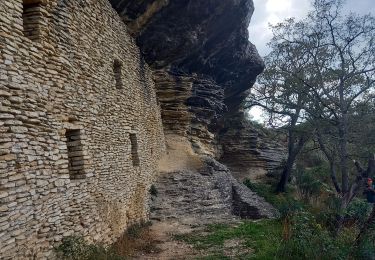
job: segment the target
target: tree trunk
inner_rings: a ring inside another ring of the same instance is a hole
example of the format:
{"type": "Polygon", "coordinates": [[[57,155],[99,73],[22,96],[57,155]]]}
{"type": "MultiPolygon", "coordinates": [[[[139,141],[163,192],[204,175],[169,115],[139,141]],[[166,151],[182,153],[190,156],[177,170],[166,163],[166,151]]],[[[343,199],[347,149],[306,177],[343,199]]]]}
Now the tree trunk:
{"type": "Polygon", "coordinates": [[[348,154],[347,147],[348,139],[347,135],[348,131],[348,120],[347,115],[348,114],[344,113],[341,120],[340,119],[339,134],[339,146],[340,151],[339,155],[340,159],[340,167],[342,179],[342,183],[341,188],[343,194],[344,194],[349,191],[349,184],[348,163],[348,154]]]}
{"type": "Polygon", "coordinates": [[[334,185],[336,192],[340,194],[341,193],[341,189],[337,180],[335,166],[334,167],[334,162],[332,161],[330,161],[330,170],[331,174],[330,175],[332,182],[334,185]]]}
{"type": "Polygon", "coordinates": [[[326,156],[329,163],[330,169],[330,176],[335,188],[337,193],[340,194],[341,194],[341,189],[338,182],[336,175],[335,162],[334,158],[334,154],[330,152],[329,151],[324,143],[322,135],[318,127],[316,130],[317,138],[320,148],[326,156]]]}
{"type": "MultiPolygon", "coordinates": [[[[366,170],[363,169],[359,163],[359,162],[354,161],[356,167],[358,172],[358,174],[355,180],[350,187],[346,193],[343,193],[341,201],[341,210],[345,210],[356,195],[360,187],[363,183],[363,179],[368,177],[370,176],[374,177],[375,173],[375,153],[372,158],[369,159],[368,166],[366,170]]],[[[337,235],[342,226],[343,220],[343,216],[338,216],[336,227],[336,233],[337,235]]],[[[374,208],[372,214],[367,222],[374,223],[374,218],[375,210],[374,208]]]]}
{"type": "Polygon", "coordinates": [[[373,178],[375,178],[375,153],[374,155],[373,153],[372,158],[369,159],[367,171],[367,176],[369,176],[373,178]]]}
{"type": "Polygon", "coordinates": [[[289,142],[293,142],[288,145],[288,156],[286,164],[284,167],[280,180],[277,186],[276,192],[281,193],[285,192],[287,183],[292,171],[293,167],[295,161],[297,156],[303,147],[306,140],[306,136],[302,136],[299,140],[297,144],[298,145],[295,145],[293,140],[289,140],[289,142]]]}
{"type": "Polygon", "coordinates": [[[282,193],[286,191],[286,185],[287,183],[291,172],[294,164],[295,158],[293,158],[292,159],[293,155],[288,155],[288,158],[285,166],[284,167],[279,183],[278,183],[276,191],[279,193],[282,193]]]}

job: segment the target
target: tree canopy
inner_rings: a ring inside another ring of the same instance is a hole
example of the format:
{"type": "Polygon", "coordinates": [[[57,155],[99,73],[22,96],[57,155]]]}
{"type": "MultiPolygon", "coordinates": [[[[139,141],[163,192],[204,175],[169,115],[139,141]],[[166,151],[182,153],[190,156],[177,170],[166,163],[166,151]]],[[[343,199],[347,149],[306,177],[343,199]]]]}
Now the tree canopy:
{"type": "Polygon", "coordinates": [[[270,43],[271,53],[265,58],[266,70],[259,80],[259,84],[255,87],[249,99],[248,106],[261,106],[268,111],[270,122],[278,126],[282,126],[288,130],[288,160],[279,184],[280,191],[285,190],[285,179],[290,175],[291,166],[309,134],[313,134],[330,164],[332,180],[338,193],[347,198],[345,204],[353,197],[351,193],[352,187],[349,162],[357,158],[349,153],[350,142],[353,138],[356,127],[361,127],[361,120],[369,120],[371,113],[368,112],[375,100],[375,18],[371,15],[360,16],[352,13],[342,14],[343,0],[314,0],[313,9],[304,20],[297,21],[293,19],[288,19],[272,27],[273,31],[273,37],[270,43]],[[335,173],[340,173],[340,184],[335,173]]]}

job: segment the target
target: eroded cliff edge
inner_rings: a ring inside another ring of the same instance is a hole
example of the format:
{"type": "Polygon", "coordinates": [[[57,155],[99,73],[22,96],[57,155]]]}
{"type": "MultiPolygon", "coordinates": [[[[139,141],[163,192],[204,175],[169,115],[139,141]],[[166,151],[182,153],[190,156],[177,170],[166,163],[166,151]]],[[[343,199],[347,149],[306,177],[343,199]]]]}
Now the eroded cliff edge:
{"type": "Polygon", "coordinates": [[[109,0],[127,25],[130,32],[135,38],[146,61],[154,70],[154,78],[157,88],[164,128],[166,135],[175,135],[187,137],[195,151],[200,154],[208,154],[218,158],[231,158],[231,160],[240,160],[245,156],[254,159],[248,159],[247,163],[255,162],[269,169],[273,162],[278,162],[280,158],[276,155],[279,151],[277,145],[268,140],[263,141],[263,137],[254,128],[242,129],[240,134],[236,126],[247,124],[241,106],[256,78],[264,70],[264,64],[255,47],[249,40],[248,33],[248,28],[254,9],[253,0],[229,0],[225,1],[213,0],[200,1],[184,0],[109,0]],[[262,152],[263,143],[273,143],[266,146],[269,152],[262,152]],[[238,136],[247,140],[238,144],[238,136]]]}

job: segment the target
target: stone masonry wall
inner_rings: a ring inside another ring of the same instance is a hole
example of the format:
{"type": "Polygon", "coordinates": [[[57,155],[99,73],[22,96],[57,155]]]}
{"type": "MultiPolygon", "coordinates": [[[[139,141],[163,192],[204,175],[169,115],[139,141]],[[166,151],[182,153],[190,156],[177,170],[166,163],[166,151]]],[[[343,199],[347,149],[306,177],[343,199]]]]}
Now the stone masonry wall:
{"type": "Polygon", "coordinates": [[[107,0],[0,0],[0,259],[40,258],[53,258],[52,249],[64,236],[83,235],[88,241],[109,243],[116,239],[130,223],[146,218],[148,213],[147,204],[149,186],[156,170],[156,162],[164,150],[164,139],[151,71],[142,59],[134,41],[128,34],[125,26],[107,0]]]}

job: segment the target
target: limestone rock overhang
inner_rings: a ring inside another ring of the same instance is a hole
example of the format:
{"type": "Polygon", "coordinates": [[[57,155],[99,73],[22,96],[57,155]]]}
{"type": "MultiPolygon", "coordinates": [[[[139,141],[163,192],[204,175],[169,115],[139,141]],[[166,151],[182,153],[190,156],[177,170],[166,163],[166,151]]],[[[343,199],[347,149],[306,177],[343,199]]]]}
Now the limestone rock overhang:
{"type": "Polygon", "coordinates": [[[111,4],[128,26],[129,31],[135,38],[148,64],[155,69],[167,68],[172,71],[185,74],[191,74],[195,73],[212,79],[225,90],[225,102],[231,112],[235,112],[246,96],[246,92],[251,88],[257,77],[264,69],[264,64],[255,47],[248,39],[248,28],[254,9],[252,0],[138,0],[110,0],[111,4]]]}

